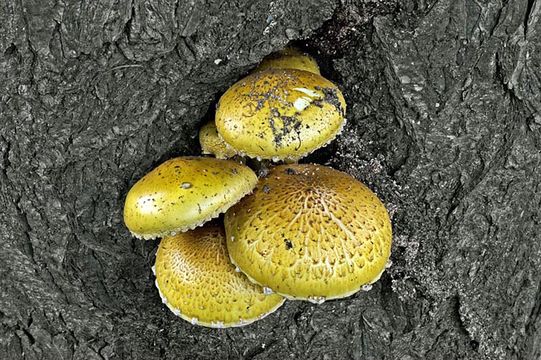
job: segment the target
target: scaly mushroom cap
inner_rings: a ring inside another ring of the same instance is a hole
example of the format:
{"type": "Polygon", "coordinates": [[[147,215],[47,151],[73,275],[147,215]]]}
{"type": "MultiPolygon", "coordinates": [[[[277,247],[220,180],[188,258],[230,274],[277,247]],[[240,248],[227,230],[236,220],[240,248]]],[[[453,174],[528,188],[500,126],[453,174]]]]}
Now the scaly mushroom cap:
{"type": "Polygon", "coordinates": [[[321,302],[325,300],[346,297],[356,292],[362,287],[376,281],[384,270],[390,255],[392,232],[391,225],[387,211],[377,196],[364,185],[347,174],[327,167],[316,165],[281,165],[272,169],[267,177],[260,180],[254,191],[226,213],[225,222],[228,249],[231,259],[251,280],[288,298],[321,302]]]}
{"type": "Polygon", "coordinates": [[[279,160],[296,160],[327,144],[339,134],[345,122],[344,118],[346,106],[342,93],[333,83],[318,75],[306,71],[290,69],[271,69],[252,74],[238,82],[225,92],[219,101],[216,116],[216,127],[223,140],[240,154],[255,158],[279,160]]]}
{"type": "Polygon", "coordinates": [[[285,49],[271,54],[264,58],[255,71],[260,71],[268,69],[296,69],[311,72],[320,75],[319,67],[316,61],[309,55],[295,48],[287,48],[285,49]]]}
{"type": "Polygon", "coordinates": [[[126,198],[124,209],[124,222],[133,235],[140,238],[149,239],[163,236],[192,229],[217,216],[239,201],[242,197],[251,192],[257,181],[257,177],[251,169],[233,161],[210,158],[186,157],[179,157],[167,161],[151,171],[136,183],[130,190],[126,198]]]}
{"type": "Polygon", "coordinates": [[[163,302],[176,314],[182,318],[192,323],[209,327],[223,327],[242,326],[262,318],[276,310],[284,302],[284,298],[276,294],[266,295],[261,287],[252,283],[241,273],[236,271],[228,257],[224,233],[222,227],[212,224],[188,232],[165,238],[161,241],[156,257],[154,270],[156,277],[156,284],[163,302]]]}
{"type": "Polygon", "coordinates": [[[199,139],[203,154],[209,154],[213,155],[217,158],[221,159],[225,159],[230,158],[236,155],[236,152],[223,141],[219,136],[217,131],[216,126],[214,121],[208,121],[200,130],[199,135],[199,139]]]}

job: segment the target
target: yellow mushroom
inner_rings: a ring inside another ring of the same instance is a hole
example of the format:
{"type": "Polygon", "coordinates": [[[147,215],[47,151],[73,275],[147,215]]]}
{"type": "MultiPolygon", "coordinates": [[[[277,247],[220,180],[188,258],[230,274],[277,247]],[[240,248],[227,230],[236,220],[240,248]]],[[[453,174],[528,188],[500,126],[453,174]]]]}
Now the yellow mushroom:
{"type": "Polygon", "coordinates": [[[188,230],[196,227],[217,216],[239,201],[242,197],[251,192],[257,181],[257,177],[251,169],[233,161],[210,158],[186,157],[179,157],[167,161],[151,171],[137,182],[130,190],[126,197],[124,209],[124,222],[133,235],[139,238],[150,239],[188,230]]]}
{"type": "Polygon", "coordinates": [[[237,266],[254,282],[288,298],[321,302],[325,300],[346,297],[358,291],[363,287],[367,289],[380,277],[389,259],[391,247],[392,231],[389,216],[384,206],[377,196],[364,185],[347,174],[324,166],[310,164],[304,165],[279,165],[271,170],[267,177],[261,179],[251,195],[245,198],[225,214],[225,224],[228,249],[232,262],[237,266]]]}
{"type": "Polygon", "coordinates": [[[218,132],[225,142],[240,154],[254,158],[278,160],[296,160],[327,144],[339,134],[345,122],[345,113],[346,105],[342,94],[336,85],[320,76],[306,71],[290,69],[271,69],[252,74],[238,82],[225,92],[219,101],[215,119],[218,132]]]}
{"type": "Polygon", "coordinates": [[[236,155],[236,152],[223,141],[218,134],[215,123],[214,121],[208,121],[200,130],[199,135],[199,139],[203,154],[209,154],[213,155],[217,158],[221,159],[225,159],[233,157],[236,155]]]}
{"type": "Polygon", "coordinates": [[[283,304],[284,298],[275,294],[265,294],[262,288],[252,283],[230,263],[227,251],[223,227],[213,224],[208,224],[203,227],[163,239],[159,245],[154,270],[156,277],[156,284],[163,302],[177,315],[193,324],[218,328],[224,327],[243,326],[262,318],[273,312],[283,304]]]}
{"type": "Polygon", "coordinates": [[[260,71],[268,69],[297,69],[311,72],[319,75],[320,73],[319,67],[316,61],[309,55],[295,48],[290,47],[271,54],[264,58],[255,71],[260,71]]]}

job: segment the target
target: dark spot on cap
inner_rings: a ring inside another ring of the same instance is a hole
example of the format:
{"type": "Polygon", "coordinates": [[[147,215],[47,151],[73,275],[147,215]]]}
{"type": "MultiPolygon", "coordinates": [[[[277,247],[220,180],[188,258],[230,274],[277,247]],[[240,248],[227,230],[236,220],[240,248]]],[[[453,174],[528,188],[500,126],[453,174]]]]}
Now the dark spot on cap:
{"type": "Polygon", "coordinates": [[[295,175],[296,173],[296,171],[294,169],[290,168],[286,168],[285,171],[286,174],[291,175],[295,175]]]}
{"type": "Polygon", "coordinates": [[[293,248],[293,246],[292,242],[288,239],[284,239],[284,242],[287,250],[289,250],[293,248]]]}
{"type": "Polygon", "coordinates": [[[269,186],[268,185],[264,185],[263,190],[264,193],[268,194],[270,191],[271,190],[269,186]]]}
{"type": "Polygon", "coordinates": [[[277,109],[271,109],[271,115],[269,119],[269,124],[273,134],[275,146],[277,148],[283,145],[284,138],[294,133],[295,133],[299,136],[300,129],[302,125],[301,121],[297,117],[293,116],[282,116],[277,109]],[[277,126],[276,120],[281,120],[282,126],[277,126]]]}
{"type": "Polygon", "coordinates": [[[330,104],[336,108],[339,113],[343,116],[345,116],[345,110],[342,106],[339,99],[337,90],[333,88],[324,88],[320,90],[324,93],[324,101],[330,104]]]}
{"type": "Polygon", "coordinates": [[[270,171],[266,166],[264,166],[258,170],[258,175],[260,178],[264,178],[268,176],[270,171]]]}

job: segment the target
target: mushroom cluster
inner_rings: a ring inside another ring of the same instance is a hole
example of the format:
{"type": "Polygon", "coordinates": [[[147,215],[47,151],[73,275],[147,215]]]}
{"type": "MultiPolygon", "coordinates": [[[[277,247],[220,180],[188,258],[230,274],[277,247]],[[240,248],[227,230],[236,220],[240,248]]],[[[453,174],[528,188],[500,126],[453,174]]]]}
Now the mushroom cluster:
{"type": "Polygon", "coordinates": [[[318,164],[297,164],[298,160],[330,142],[339,134],[345,123],[345,100],[337,86],[320,75],[319,68],[314,59],[297,49],[288,48],[264,59],[254,72],[235,84],[223,94],[218,104],[214,120],[202,126],[199,135],[202,152],[210,157],[179,157],[166,161],[139,180],[128,192],[124,208],[124,222],[134,236],[144,239],[162,238],[153,269],[159,294],[171,311],[191,323],[209,327],[243,326],[274,312],[286,299],[305,300],[315,303],[349,296],[362,289],[367,290],[380,278],[389,261],[392,237],[390,220],[384,205],[370,189],[346,173],[318,164]],[[272,167],[259,178],[245,163],[245,156],[260,161],[284,162],[272,167]]]}

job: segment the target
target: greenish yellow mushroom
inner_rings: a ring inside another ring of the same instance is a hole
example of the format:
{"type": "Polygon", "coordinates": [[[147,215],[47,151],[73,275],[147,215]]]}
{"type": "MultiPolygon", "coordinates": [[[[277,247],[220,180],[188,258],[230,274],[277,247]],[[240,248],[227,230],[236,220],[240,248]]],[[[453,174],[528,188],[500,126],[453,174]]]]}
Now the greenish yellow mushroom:
{"type": "Polygon", "coordinates": [[[239,154],[261,159],[284,160],[297,160],[332,141],[340,132],[345,122],[346,105],[342,94],[335,84],[316,74],[296,69],[270,69],[252,74],[236,83],[222,95],[219,101],[215,119],[218,132],[223,140],[239,154]]]}
{"type": "Polygon", "coordinates": [[[124,222],[133,235],[139,238],[150,239],[189,230],[194,228],[217,216],[239,201],[242,197],[251,192],[257,181],[257,177],[251,169],[233,161],[210,158],[188,157],[179,157],[167,161],[151,171],[136,183],[130,190],[126,197],[124,209],[124,222]]]}
{"type": "Polygon", "coordinates": [[[261,287],[252,283],[241,273],[236,270],[229,260],[223,228],[213,224],[208,224],[203,227],[187,232],[164,238],[159,245],[154,270],[156,277],[156,284],[163,302],[169,307],[171,311],[185,320],[198,325],[217,328],[240,326],[246,325],[264,317],[273,312],[283,304],[285,298],[274,294],[265,294],[261,287]]]}
{"type": "Polygon", "coordinates": [[[208,154],[213,155],[217,158],[222,159],[233,158],[236,154],[235,150],[228,146],[220,137],[217,131],[214,121],[210,121],[203,126],[200,130],[199,135],[199,139],[203,154],[208,154]]]}
{"type": "Polygon", "coordinates": [[[273,53],[264,58],[255,71],[260,71],[268,69],[297,69],[311,72],[319,75],[320,73],[319,67],[316,61],[309,55],[295,48],[289,47],[283,50],[273,53]]]}
{"type": "Polygon", "coordinates": [[[253,193],[226,212],[225,223],[228,250],[232,261],[254,282],[290,299],[307,300],[318,303],[325,300],[347,297],[363,288],[367,289],[380,277],[388,262],[391,248],[392,232],[389,216],[383,204],[371,190],[348,174],[324,166],[310,165],[282,165],[271,169],[267,177],[261,178],[253,193]]]}

